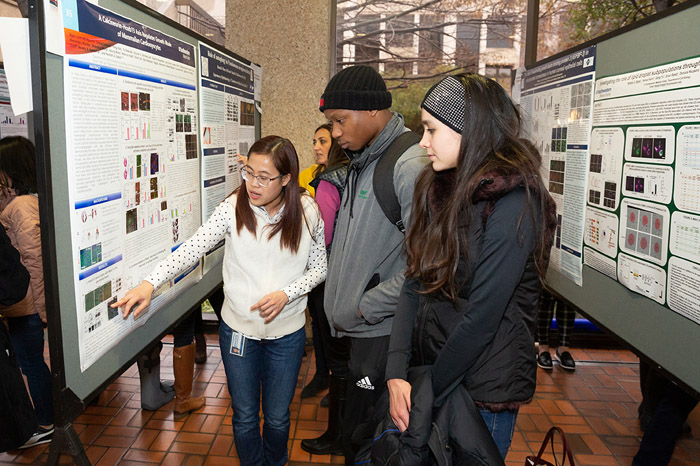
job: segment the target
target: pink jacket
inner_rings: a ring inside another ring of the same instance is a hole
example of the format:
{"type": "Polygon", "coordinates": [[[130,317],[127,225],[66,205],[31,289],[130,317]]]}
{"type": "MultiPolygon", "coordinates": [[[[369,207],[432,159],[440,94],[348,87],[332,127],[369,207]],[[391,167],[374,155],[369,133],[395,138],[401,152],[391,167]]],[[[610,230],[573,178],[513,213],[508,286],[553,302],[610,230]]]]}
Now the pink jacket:
{"type": "Polygon", "coordinates": [[[13,246],[19,251],[22,263],[30,273],[30,283],[26,297],[18,303],[6,308],[0,307],[0,314],[9,317],[15,317],[39,313],[42,320],[46,323],[46,308],[44,294],[44,285],[38,198],[34,195],[24,195],[16,197],[5,204],[5,208],[0,213],[0,221],[5,228],[13,246]]]}

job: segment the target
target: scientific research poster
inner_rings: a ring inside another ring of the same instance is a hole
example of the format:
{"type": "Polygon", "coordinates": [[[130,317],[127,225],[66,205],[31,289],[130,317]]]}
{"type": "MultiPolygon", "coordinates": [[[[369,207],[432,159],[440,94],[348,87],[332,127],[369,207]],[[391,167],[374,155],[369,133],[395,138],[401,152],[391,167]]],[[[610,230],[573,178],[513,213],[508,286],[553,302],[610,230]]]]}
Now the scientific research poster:
{"type": "Polygon", "coordinates": [[[246,155],[255,138],[254,113],[254,79],[253,68],[232,57],[200,42],[200,101],[203,166],[202,181],[202,221],[206,221],[219,203],[236,189],[240,183],[240,176],[236,154],[246,155]]]}
{"type": "MultiPolygon", "coordinates": [[[[206,221],[217,206],[241,184],[237,154],[247,155],[248,149],[255,140],[254,104],[255,90],[255,80],[253,68],[234,58],[200,42],[199,46],[200,68],[200,87],[199,100],[201,116],[202,187],[202,222],[206,221]]],[[[223,259],[223,241],[219,246],[205,255],[204,272],[223,259]]]]}
{"type": "Polygon", "coordinates": [[[523,73],[520,105],[524,116],[525,132],[530,140],[536,145],[542,157],[542,177],[557,205],[558,224],[554,246],[551,253],[550,268],[558,271],[578,285],[582,286],[582,274],[584,233],[586,226],[586,188],[588,180],[587,172],[591,130],[591,115],[596,49],[594,45],[523,73]]]}
{"type": "Polygon", "coordinates": [[[68,177],[72,180],[69,190],[74,278],[81,367],[84,371],[136,326],[141,324],[180,289],[197,281],[202,276],[198,265],[157,290],[151,305],[138,319],[122,319],[119,311],[108,306],[142,280],[156,264],[196,231],[200,223],[200,182],[196,53],[196,47],[83,0],[77,0],[72,7],[64,5],[65,49],[64,71],[68,177]]]}
{"type": "Polygon", "coordinates": [[[11,106],[10,95],[6,75],[4,70],[0,68],[0,138],[8,136],[19,136],[28,137],[28,128],[25,114],[15,116],[11,106]]]}
{"type": "MultiPolygon", "coordinates": [[[[591,151],[591,173],[598,167],[616,167],[603,176],[606,192],[609,183],[620,187],[619,212],[616,207],[606,209],[619,216],[618,232],[617,278],[623,285],[700,324],[700,104],[700,58],[696,57],[619,75],[602,78],[596,82],[593,115],[593,140],[599,140],[599,150],[591,151]]],[[[600,187],[589,186],[589,205],[605,209],[594,192],[600,187]]],[[[610,229],[614,223],[608,214],[599,218],[610,229]]],[[[607,251],[596,248],[609,256],[607,251]]]]}

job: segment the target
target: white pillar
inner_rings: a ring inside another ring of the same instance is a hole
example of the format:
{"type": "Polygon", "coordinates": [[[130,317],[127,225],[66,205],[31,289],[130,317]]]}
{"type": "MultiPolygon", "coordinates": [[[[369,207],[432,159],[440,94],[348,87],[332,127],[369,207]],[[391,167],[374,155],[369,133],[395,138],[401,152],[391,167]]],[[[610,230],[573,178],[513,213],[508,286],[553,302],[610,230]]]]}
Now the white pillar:
{"type": "MultiPolygon", "coordinates": [[[[343,45],[343,62],[350,62],[354,61],[355,57],[355,45],[351,43],[347,43],[343,45]]],[[[349,24],[348,29],[343,32],[343,39],[349,41],[355,36],[349,24]]],[[[345,14],[345,19],[346,21],[349,15],[345,14]]]]}
{"type": "MultiPolygon", "coordinates": [[[[378,65],[378,71],[382,74],[385,70],[385,64],[381,61],[389,58],[389,54],[385,52],[386,46],[386,22],[382,21],[380,24],[380,31],[382,31],[380,34],[380,45],[379,58],[380,62],[378,65]]],[[[381,15],[382,20],[386,16],[383,12],[381,15]]]]}
{"type": "MultiPolygon", "coordinates": [[[[487,40],[487,33],[488,33],[486,21],[482,21],[480,26],[479,43],[479,50],[478,73],[484,76],[486,68],[486,63],[485,56],[486,58],[487,40]]],[[[484,12],[482,19],[486,20],[488,15],[484,12]]]]}
{"type": "Polygon", "coordinates": [[[522,48],[523,34],[523,30],[525,22],[518,18],[519,22],[514,24],[514,31],[513,44],[514,54],[516,58],[513,67],[514,69],[518,67],[517,59],[519,61],[521,54],[522,48]]]}
{"type": "MultiPolygon", "coordinates": [[[[419,57],[419,43],[420,39],[418,34],[414,34],[413,39],[413,52],[415,57],[419,57]]],[[[416,13],[413,15],[414,19],[414,25],[416,28],[420,26],[420,15],[416,13]]],[[[414,61],[412,68],[412,74],[417,76],[418,72],[418,61],[414,61]]]]}
{"type": "Polygon", "coordinates": [[[443,31],[442,62],[449,65],[455,65],[456,46],[457,24],[456,25],[457,17],[454,13],[447,16],[446,21],[454,23],[450,25],[444,26],[443,31]]]}

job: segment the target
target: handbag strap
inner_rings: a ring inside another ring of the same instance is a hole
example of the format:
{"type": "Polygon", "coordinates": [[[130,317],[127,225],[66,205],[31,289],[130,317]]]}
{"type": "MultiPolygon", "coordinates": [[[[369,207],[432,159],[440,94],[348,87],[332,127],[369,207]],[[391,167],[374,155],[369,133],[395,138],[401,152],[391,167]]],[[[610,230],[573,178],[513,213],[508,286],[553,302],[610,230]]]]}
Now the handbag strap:
{"type": "Polygon", "coordinates": [[[559,433],[562,439],[563,449],[563,461],[562,466],[566,463],[567,456],[569,460],[570,466],[574,466],[575,465],[572,454],[564,432],[560,427],[554,426],[549,429],[543,441],[540,449],[537,455],[537,459],[541,459],[547,444],[551,442],[552,448],[552,453],[554,457],[556,464],[559,464],[554,451],[554,433],[557,432],[559,433]]]}

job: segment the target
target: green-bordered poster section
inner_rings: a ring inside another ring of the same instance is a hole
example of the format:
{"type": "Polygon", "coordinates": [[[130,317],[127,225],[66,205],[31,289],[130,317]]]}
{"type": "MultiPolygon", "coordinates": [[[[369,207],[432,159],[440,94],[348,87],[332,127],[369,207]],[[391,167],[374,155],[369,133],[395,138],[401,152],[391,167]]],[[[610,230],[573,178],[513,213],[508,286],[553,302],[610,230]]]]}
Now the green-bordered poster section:
{"type": "Polygon", "coordinates": [[[695,322],[700,324],[700,56],[603,78],[596,81],[591,138],[587,201],[584,258],[585,264],[617,280],[624,286],[662,305],[695,322]]]}

